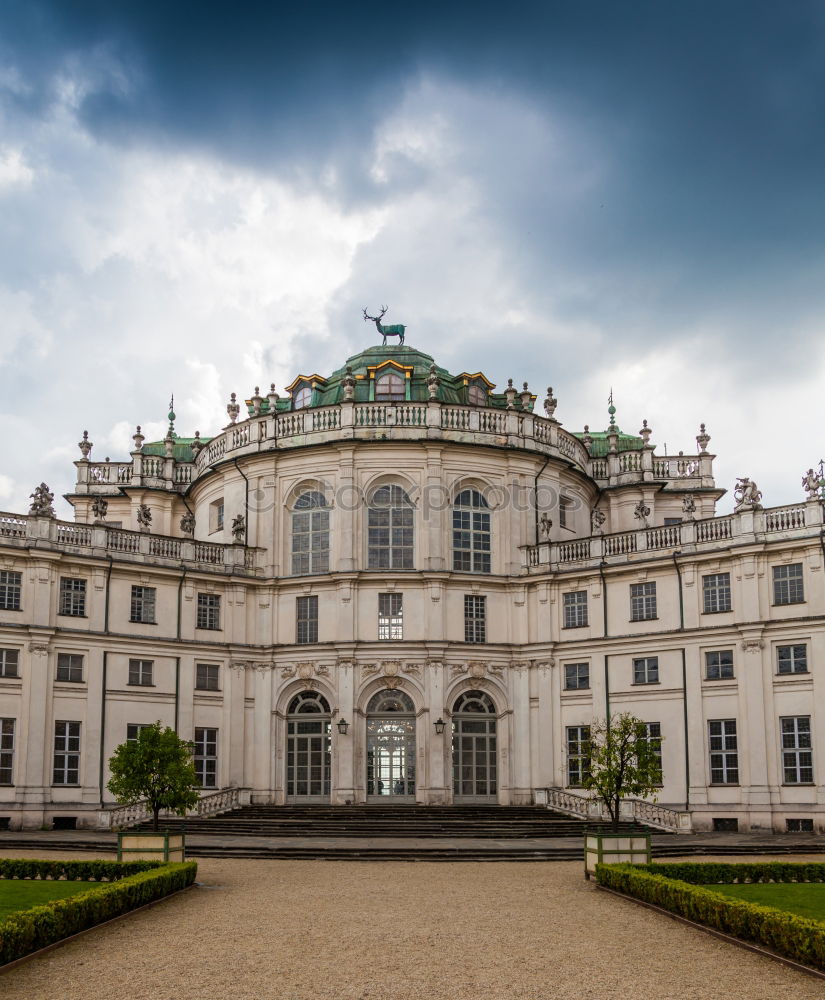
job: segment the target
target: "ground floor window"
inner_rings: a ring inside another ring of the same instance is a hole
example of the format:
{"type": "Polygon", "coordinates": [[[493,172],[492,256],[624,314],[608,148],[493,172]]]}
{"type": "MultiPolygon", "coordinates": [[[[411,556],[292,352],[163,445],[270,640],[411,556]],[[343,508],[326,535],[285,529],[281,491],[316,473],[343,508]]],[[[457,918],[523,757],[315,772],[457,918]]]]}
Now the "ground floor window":
{"type": "Polygon", "coordinates": [[[738,749],[736,720],[729,719],[725,720],[710,720],[708,724],[711,784],[738,784],[739,780],[738,765],[738,749]]]}
{"type": "Polygon", "coordinates": [[[589,754],[590,732],[590,725],[567,727],[566,735],[567,755],[567,785],[573,787],[581,787],[589,773],[590,758],[589,754]]]}
{"type": "Polygon", "coordinates": [[[495,797],[497,792],[497,752],[496,709],[491,697],[480,690],[471,690],[462,694],[453,705],[453,733],[452,740],[454,796],[456,800],[488,800],[495,797]]]}
{"type": "Polygon", "coordinates": [[[218,730],[214,728],[199,728],[195,729],[195,740],[194,759],[195,769],[201,788],[215,788],[217,784],[217,752],[218,730]]]}
{"type": "Polygon", "coordinates": [[[294,697],[289,705],[287,715],[287,758],[286,793],[289,800],[311,799],[328,800],[330,792],[331,752],[330,738],[331,724],[331,713],[329,704],[325,698],[317,692],[305,691],[294,697]]]}
{"type": "Polygon", "coordinates": [[[783,779],[786,784],[808,784],[813,782],[812,749],[810,717],[786,717],[780,719],[782,751],[783,779]]]}
{"type": "Polygon", "coordinates": [[[11,785],[13,781],[13,768],[15,741],[15,719],[3,718],[0,722],[0,785],[11,785]]]}
{"type": "Polygon", "coordinates": [[[80,743],[81,722],[65,721],[56,721],[55,726],[53,770],[53,785],[77,785],[79,781],[80,743]]]}
{"type": "Polygon", "coordinates": [[[367,796],[375,798],[397,797],[410,799],[414,797],[416,784],[416,724],[414,703],[407,693],[395,690],[383,690],[374,695],[367,707],[367,796]]]}

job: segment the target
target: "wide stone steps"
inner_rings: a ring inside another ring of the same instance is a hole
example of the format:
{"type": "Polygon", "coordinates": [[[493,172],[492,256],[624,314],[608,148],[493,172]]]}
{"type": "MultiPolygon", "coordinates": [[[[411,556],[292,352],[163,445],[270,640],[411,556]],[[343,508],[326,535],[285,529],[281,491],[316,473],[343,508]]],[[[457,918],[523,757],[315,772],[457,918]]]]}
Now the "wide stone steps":
{"type": "MultiPolygon", "coordinates": [[[[371,805],[342,807],[288,806],[249,806],[213,817],[163,820],[163,826],[169,829],[184,829],[190,834],[284,838],[462,838],[508,840],[539,839],[581,836],[586,824],[581,820],[554,813],[542,807],[461,806],[453,807],[371,805]]],[[[641,829],[633,824],[623,823],[620,829],[624,832],[641,829]]]]}

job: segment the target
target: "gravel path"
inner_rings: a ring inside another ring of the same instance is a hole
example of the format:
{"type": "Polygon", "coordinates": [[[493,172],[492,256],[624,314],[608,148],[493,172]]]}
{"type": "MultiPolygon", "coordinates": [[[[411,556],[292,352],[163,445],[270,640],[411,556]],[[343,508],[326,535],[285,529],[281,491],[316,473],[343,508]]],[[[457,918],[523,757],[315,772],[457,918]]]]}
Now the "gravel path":
{"type": "Polygon", "coordinates": [[[411,1000],[506,1000],[562,997],[566,1000],[718,1000],[822,1000],[822,982],[598,890],[583,880],[581,863],[459,863],[341,862],[199,859],[199,887],[97,931],[0,975],[2,1000],[44,1000],[64,995],[77,1000],[411,1000]]]}

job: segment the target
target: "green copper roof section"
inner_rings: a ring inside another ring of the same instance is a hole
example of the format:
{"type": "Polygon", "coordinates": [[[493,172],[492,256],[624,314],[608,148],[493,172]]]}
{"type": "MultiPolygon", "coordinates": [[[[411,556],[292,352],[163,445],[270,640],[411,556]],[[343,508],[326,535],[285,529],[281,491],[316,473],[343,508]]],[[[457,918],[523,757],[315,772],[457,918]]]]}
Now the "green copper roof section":
{"type": "MultiPolygon", "coordinates": [[[[609,444],[607,431],[599,432],[590,431],[589,435],[591,439],[590,451],[591,457],[605,457],[608,453],[609,444]]],[[[625,451],[642,450],[644,446],[643,440],[639,437],[617,431],[617,452],[625,451]]],[[[581,440],[585,437],[585,431],[573,432],[575,436],[581,440]]]]}
{"type": "MultiPolygon", "coordinates": [[[[173,458],[178,462],[190,463],[194,461],[194,455],[191,449],[191,444],[195,441],[194,437],[176,437],[173,447],[173,458]]],[[[157,442],[144,443],[142,447],[142,454],[146,455],[166,457],[166,442],[162,440],[157,442]]],[[[205,445],[210,441],[211,437],[201,437],[200,441],[205,445]]]]}

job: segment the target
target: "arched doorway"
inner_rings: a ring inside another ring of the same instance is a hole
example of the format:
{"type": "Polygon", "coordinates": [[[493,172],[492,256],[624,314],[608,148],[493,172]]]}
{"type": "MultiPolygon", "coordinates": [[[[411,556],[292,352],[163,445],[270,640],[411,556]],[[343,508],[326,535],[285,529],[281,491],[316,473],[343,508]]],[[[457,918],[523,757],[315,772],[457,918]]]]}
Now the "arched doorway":
{"type": "Polygon", "coordinates": [[[372,801],[415,801],[416,764],[416,723],[414,703],[408,695],[401,691],[381,690],[372,697],[367,706],[367,798],[372,801]]]}
{"type": "Polygon", "coordinates": [[[296,695],[289,704],[287,715],[287,755],[286,796],[288,802],[328,802],[330,794],[330,745],[331,713],[329,703],[321,694],[313,691],[303,691],[296,695]]]}
{"type": "Polygon", "coordinates": [[[469,690],[460,695],[453,705],[453,781],[454,802],[459,803],[496,801],[497,791],[496,707],[489,695],[479,690],[469,690]]]}

